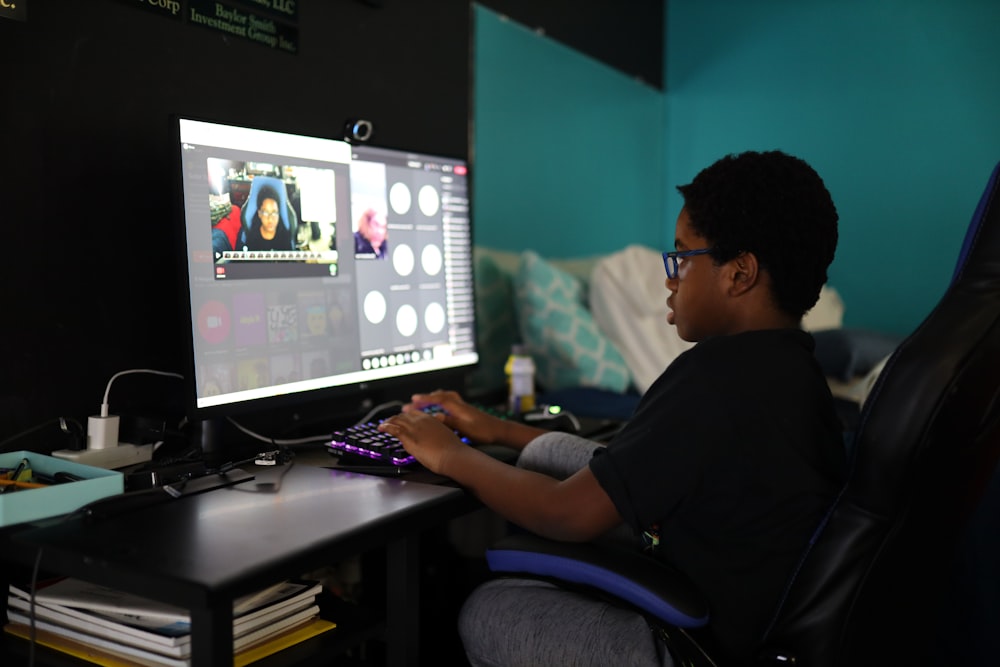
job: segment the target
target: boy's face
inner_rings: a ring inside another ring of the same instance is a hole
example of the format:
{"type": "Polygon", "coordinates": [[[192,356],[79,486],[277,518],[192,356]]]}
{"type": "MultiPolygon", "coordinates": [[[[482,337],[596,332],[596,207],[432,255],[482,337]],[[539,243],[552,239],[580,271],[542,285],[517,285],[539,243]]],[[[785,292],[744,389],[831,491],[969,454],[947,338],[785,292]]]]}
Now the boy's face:
{"type": "Polygon", "coordinates": [[[263,232],[269,235],[267,238],[273,236],[277,228],[280,219],[278,203],[274,199],[266,198],[261,203],[258,210],[258,214],[260,218],[263,232]]]}
{"type": "MultiPolygon", "coordinates": [[[[680,259],[677,277],[667,279],[665,284],[670,293],[667,302],[668,309],[667,321],[677,327],[678,334],[684,341],[697,342],[707,337],[727,333],[727,307],[725,285],[722,273],[709,254],[700,254],[680,259]]],[[[677,219],[675,231],[675,250],[680,251],[695,250],[710,247],[706,239],[696,234],[692,228],[686,209],[682,209],[677,219]]]]}

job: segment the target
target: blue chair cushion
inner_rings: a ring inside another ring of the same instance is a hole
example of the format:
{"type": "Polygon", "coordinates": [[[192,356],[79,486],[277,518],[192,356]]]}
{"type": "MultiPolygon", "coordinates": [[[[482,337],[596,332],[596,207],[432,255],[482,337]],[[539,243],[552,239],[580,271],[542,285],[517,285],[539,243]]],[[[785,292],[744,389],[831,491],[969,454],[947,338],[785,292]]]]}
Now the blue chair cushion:
{"type": "Polygon", "coordinates": [[[529,577],[552,579],[597,590],[663,622],[685,628],[704,627],[709,621],[708,603],[686,575],[645,554],[593,543],[571,543],[554,541],[528,534],[508,536],[486,551],[487,564],[493,572],[529,577]]]}

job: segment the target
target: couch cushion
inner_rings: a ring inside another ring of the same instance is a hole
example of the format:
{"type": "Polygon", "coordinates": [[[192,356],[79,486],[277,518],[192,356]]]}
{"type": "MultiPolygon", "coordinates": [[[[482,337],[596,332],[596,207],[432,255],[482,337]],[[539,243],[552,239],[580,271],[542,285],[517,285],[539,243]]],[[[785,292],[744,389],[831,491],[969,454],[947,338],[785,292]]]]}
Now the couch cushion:
{"type": "Polygon", "coordinates": [[[865,376],[890,355],[902,341],[903,337],[891,334],[855,328],[838,328],[811,332],[816,342],[815,352],[817,359],[826,376],[844,382],[849,382],[855,378],[865,376]]]}
{"type": "Polygon", "coordinates": [[[595,322],[620,351],[627,364],[637,392],[643,393],[673,360],[693,344],[680,338],[675,327],[666,322],[668,292],[665,287],[666,278],[661,252],[639,245],[631,245],[622,250],[607,256],[595,266],[591,280],[590,307],[595,322]]]}
{"type": "Polygon", "coordinates": [[[538,385],[548,391],[575,386],[599,387],[622,393],[630,386],[630,373],[622,355],[615,346],[599,329],[586,306],[583,282],[532,251],[525,251],[521,255],[517,272],[514,277],[515,305],[521,338],[536,362],[538,385]]]}

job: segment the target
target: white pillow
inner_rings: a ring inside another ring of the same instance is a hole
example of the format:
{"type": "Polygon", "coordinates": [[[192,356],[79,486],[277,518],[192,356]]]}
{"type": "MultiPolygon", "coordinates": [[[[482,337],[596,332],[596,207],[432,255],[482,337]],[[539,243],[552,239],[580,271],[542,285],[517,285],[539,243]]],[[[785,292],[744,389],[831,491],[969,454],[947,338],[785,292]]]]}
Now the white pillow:
{"type": "Polygon", "coordinates": [[[844,304],[839,294],[834,288],[823,285],[816,305],[804,315],[801,326],[807,331],[814,331],[841,328],[844,311],[844,304]]]}
{"type": "Polygon", "coordinates": [[[652,383],[679,354],[694,345],[678,337],[676,327],[666,322],[668,292],[665,286],[666,276],[661,252],[639,245],[631,245],[598,261],[591,275],[590,296],[590,307],[595,323],[621,353],[631,374],[633,384],[640,393],[644,393],[652,383]]]}

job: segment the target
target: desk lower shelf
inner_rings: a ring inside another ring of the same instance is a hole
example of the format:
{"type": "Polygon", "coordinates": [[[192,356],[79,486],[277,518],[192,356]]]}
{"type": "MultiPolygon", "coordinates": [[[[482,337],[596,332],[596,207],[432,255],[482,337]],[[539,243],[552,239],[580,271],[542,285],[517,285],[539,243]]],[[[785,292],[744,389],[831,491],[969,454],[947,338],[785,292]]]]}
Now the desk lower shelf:
{"type": "Polygon", "coordinates": [[[304,466],[293,466],[246,482],[93,522],[75,519],[52,525],[0,533],[0,561],[21,566],[31,564],[41,549],[43,571],[75,577],[189,609],[192,615],[193,667],[213,667],[231,656],[231,600],[267,585],[378,548],[386,548],[387,598],[384,620],[349,633],[341,629],[316,638],[327,659],[338,646],[378,637],[385,642],[388,664],[417,664],[419,628],[418,582],[419,534],[479,506],[459,489],[304,466]]]}

